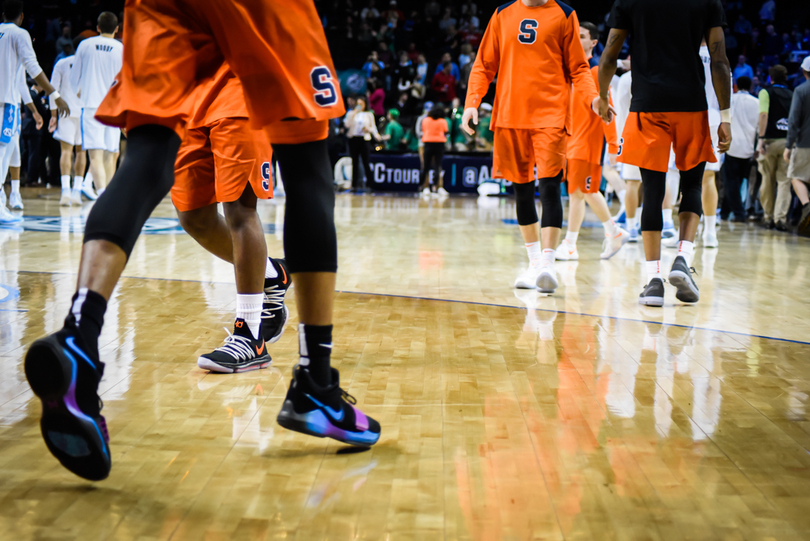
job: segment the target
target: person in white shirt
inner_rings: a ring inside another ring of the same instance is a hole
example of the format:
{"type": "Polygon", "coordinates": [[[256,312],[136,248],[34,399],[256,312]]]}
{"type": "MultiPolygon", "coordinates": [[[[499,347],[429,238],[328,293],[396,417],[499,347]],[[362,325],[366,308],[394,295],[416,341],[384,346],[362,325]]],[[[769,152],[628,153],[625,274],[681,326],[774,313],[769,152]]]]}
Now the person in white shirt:
{"type": "MultiPolygon", "coordinates": [[[[67,102],[71,110],[70,117],[58,118],[56,114],[52,114],[49,124],[49,130],[60,143],[61,149],[60,163],[62,195],[60,199],[60,206],[69,206],[73,204],[82,205],[83,178],[86,165],[85,153],[82,148],[80,119],[81,105],[78,97],[70,85],[69,78],[75,59],[75,55],[71,55],[58,61],[54,67],[51,79],[51,83],[67,102]],[[72,167],[73,169],[73,191],[70,187],[72,167]],[[76,154],[74,159],[74,149],[76,154]]],[[[90,187],[87,197],[92,200],[97,198],[90,187]]],[[[52,112],[57,106],[52,98],[49,105],[52,112]]]]}
{"type": "MultiPolygon", "coordinates": [[[[20,145],[19,143],[14,146],[9,165],[9,173],[11,185],[11,191],[8,201],[9,207],[13,210],[23,210],[24,206],[22,200],[20,191],[21,155],[20,145]]],[[[17,104],[21,100],[30,111],[35,121],[36,129],[40,130],[43,124],[43,120],[35,106],[29,89],[26,84],[25,71],[21,65],[18,71],[18,95],[16,99],[17,104]]],[[[5,205],[4,192],[0,191],[0,202],[5,205]]]]}
{"type": "Polygon", "coordinates": [[[740,193],[742,179],[749,177],[752,167],[751,160],[754,156],[759,114],[759,100],[749,93],[752,82],[748,76],[739,76],[736,82],[738,91],[731,96],[731,107],[732,120],[731,124],[732,142],[725,159],[725,194],[721,213],[725,220],[733,212],[735,222],[746,222],[746,214],[740,193]]]}
{"type": "Polygon", "coordinates": [[[369,142],[373,136],[378,141],[382,140],[376,126],[374,114],[367,109],[367,101],[365,95],[357,98],[355,108],[348,112],[344,121],[347,132],[348,145],[352,162],[352,181],[353,191],[358,192],[362,191],[360,161],[362,161],[367,184],[372,181],[372,173],[369,159],[369,142]]]}
{"type": "Polygon", "coordinates": [[[111,12],[102,12],[99,17],[97,29],[100,35],[83,40],[78,47],[70,74],[69,83],[79,97],[82,107],[81,120],[82,148],[89,152],[90,170],[100,196],[115,172],[115,155],[119,152],[120,130],[103,124],[95,119],[96,110],[113,84],[123,64],[123,45],[114,38],[118,28],[118,17],[111,12]]]}
{"type": "MultiPolygon", "coordinates": [[[[16,148],[19,153],[20,114],[19,110],[20,94],[20,86],[19,72],[21,66],[51,96],[56,92],[38,64],[29,33],[20,27],[24,18],[22,1],[18,0],[4,0],[3,5],[3,21],[0,25],[0,110],[2,117],[0,124],[0,192],[1,192],[16,148]]],[[[19,223],[22,219],[11,214],[5,206],[5,198],[3,194],[0,209],[0,223],[19,223]]],[[[57,92],[55,102],[60,114],[69,114],[69,107],[57,92]]]]}

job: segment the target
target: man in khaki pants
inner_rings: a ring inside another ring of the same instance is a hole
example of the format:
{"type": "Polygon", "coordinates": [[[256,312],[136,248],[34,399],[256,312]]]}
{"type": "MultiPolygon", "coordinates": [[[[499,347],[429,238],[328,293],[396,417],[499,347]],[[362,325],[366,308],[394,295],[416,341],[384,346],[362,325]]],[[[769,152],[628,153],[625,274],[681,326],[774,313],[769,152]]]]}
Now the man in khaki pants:
{"type": "Polygon", "coordinates": [[[765,215],[764,226],[786,232],[786,219],[791,199],[791,184],[787,174],[787,164],[783,158],[786,147],[789,114],[793,92],[787,88],[787,69],[781,65],[775,65],[769,69],[771,85],[762,89],[759,94],[759,108],[760,112],[759,123],[758,168],[763,177],[760,192],[760,199],[765,215]]]}
{"type": "Polygon", "coordinates": [[[796,88],[791,106],[787,139],[787,149],[784,154],[785,161],[789,162],[788,175],[795,191],[802,204],[802,212],[797,232],[801,235],[810,237],[810,193],[807,188],[810,183],[810,56],[804,58],[801,66],[806,82],[796,88]]]}

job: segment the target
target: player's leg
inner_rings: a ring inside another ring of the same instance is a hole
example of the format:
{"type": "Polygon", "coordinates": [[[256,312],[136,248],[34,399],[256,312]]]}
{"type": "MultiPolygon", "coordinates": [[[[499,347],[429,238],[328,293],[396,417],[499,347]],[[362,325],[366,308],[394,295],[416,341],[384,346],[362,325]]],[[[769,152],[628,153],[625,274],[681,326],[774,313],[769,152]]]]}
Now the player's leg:
{"type": "Polygon", "coordinates": [[[60,171],[61,191],[60,206],[69,206],[72,204],[71,191],[71,187],[73,160],[73,145],[60,140],[60,171]]]}
{"type": "Polygon", "coordinates": [[[554,267],[555,253],[554,247],[558,245],[561,232],[563,217],[563,211],[561,197],[561,184],[564,170],[560,169],[556,176],[540,178],[538,182],[538,192],[543,211],[540,226],[540,233],[543,249],[540,270],[536,282],[538,290],[542,293],[553,293],[557,288],[559,284],[554,267]]]}
{"type": "Polygon", "coordinates": [[[26,354],[25,365],[26,376],[32,388],[44,405],[41,423],[46,444],[63,465],[78,475],[93,480],[107,478],[111,465],[106,423],[101,413],[97,390],[104,368],[98,357],[98,341],[108,301],[121,274],[142,227],[151,212],[169,191],[173,182],[174,160],[181,140],[175,132],[162,126],[146,125],[131,130],[132,157],[118,172],[109,188],[92,209],[86,225],[76,293],[64,327],[60,331],[34,342],[26,354]],[[80,416],[64,404],[72,402],[82,411],[80,416]]]}
{"type": "Polygon", "coordinates": [[[9,167],[9,175],[11,187],[11,191],[9,195],[9,207],[14,210],[23,210],[24,208],[22,201],[20,189],[21,177],[21,167],[18,165],[9,167]]]}
{"type": "MultiPolygon", "coordinates": [[[[87,168],[87,160],[86,153],[80,144],[70,148],[70,155],[72,155],[75,148],[75,157],[73,161],[73,187],[71,191],[71,198],[74,204],[81,205],[83,192],[84,174],[87,168]]],[[[97,199],[97,195],[93,192],[91,195],[97,199]]],[[[90,187],[90,192],[92,192],[92,187],[90,187]]]]}
{"type": "Polygon", "coordinates": [[[103,165],[106,179],[110,179],[114,176],[117,152],[113,152],[105,150],[103,156],[103,165]]]}
{"type": "MultiPolygon", "coordinates": [[[[808,191],[808,186],[806,182],[798,178],[793,178],[791,181],[793,188],[802,205],[802,210],[800,220],[798,225],[797,232],[799,235],[808,236],[810,235],[810,194],[808,191]]],[[[808,163],[807,171],[810,175],[810,163],[808,163]]],[[[795,148],[794,153],[798,151],[795,148]]]]}
{"type": "Polygon", "coordinates": [[[679,210],[679,237],[678,252],[669,275],[669,282],[677,288],[676,297],[683,302],[697,302],[699,298],[699,290],[692,277],[691,271],[695,248],[694,243],[701,214],[704,206],[701,200],[705,175],[705,161],[692,169],[681,172],[680,177],[681,204],[679,210]]]}
{"type": "Polygon", "coordinates": [[[89,160],[89,171],[92,175],[96,188],[98,194],[101,195],[106,188],[107,184],[105,164],[105,150],[101,149],[88,150],[89,160]]]}
{"type": "Polygon", "coordinates": [[[588,205],[596,215],[603,227],[605,238],[603,245],[602,251],[600,255],[601,259],[609,259],[619,251],[623,245],[629,241],[629,234],[623,229],[615,224],[610,214],[610,210],[604,196],[597,188],[595,191],[586,193],[584,197],[588,205]]]}
{"type": "Polygon", "coordinates": [[[585,196],[580,190],[573,187],[573,183],[569,181],[569,202],[568,225],[565,237],[555,251],[555,259],[563,261],[578,260],[579,258],[577,247],[577,243],[579,232],[585,216],[585,196]]]}
{"type": "Polygon", "coordinates": [[[640,217],[638,211],[640,197],[641,181],[637,180],[626,179],[627,190],[625,198],[625,204],[626,222],[625,227],[629,235],[629,242],[637,242],[640,234],[640,217]]]}
{"type": "Polygon", "coordinates": [[[14,151],[14,145],[19,143],[19,136],[13,136],[9,142],[4,144],[0,142],[0,224],[15,224],[21,222],[22,218],[11,213],[6,206],[6,195],[4,189],[5,180],[11,164],[14,151]]]}
{"type": "Polygon", "coordinates": [[[651,306],[663,306],[664,292],[660,258],[661,242],[661,232],[663,228],[663,216],[661,211],[666,189],[666,173],[642,168],[641,170],[644,201],[641,219],[641,233],[644,247],[648,282],[639,299],[639,304],[651,306]]]}
{"type": "Polygon", "coordinates": [[[673,208],[678,196],[679,190],[680,174],[674,167],[673,163],[666,173],[666,188],[664,201],[662,205],[663,224],[662,235],[665,245],[669,246],[669,242],[675,242],[666,240],[671,239],[677,236],[677,231],[675,230],[673,217],[673,208]]]}
{"type": "Polygon", "coordinates": [[[616,165],[611,165],[606,159],[603,169],[603,175],[612,188],[620,204],[620,208],[615,217],[618,218],[625,213],[625,199],[627,191],[627,185],[621,176],[616,165]]]}
{"type": "Polygon", "coordinates": [[[719,170],[718,164],[707,164],[706,170],[704,171],[702,181],[702,208],[704,216],[703,244],[705,248],[717,248],[718,246],[716,226],[718,201],[719,198],[716,181],[716,174],[719,170]]]}

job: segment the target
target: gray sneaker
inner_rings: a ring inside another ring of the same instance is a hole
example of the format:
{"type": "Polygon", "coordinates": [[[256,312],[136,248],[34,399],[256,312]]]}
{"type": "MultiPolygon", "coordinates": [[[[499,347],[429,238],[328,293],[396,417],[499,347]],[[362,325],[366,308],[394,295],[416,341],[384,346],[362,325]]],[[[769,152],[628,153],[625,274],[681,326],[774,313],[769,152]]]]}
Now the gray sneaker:
{"type": "Polygon", "coordinates": [[[647,306],[662,307],[664,303],[664,289],[663,280],[654,277],[645,287],[639,297],[639,304],[647,306]]]}
{"type": "Polygon", "coordinates": [[[676,297],[680,301],[688,303],[693,303],[699,301],[699,290],[691,275],[696,271],[687,265],[683,256],[677,256],[674,261],[668,278],[670,283],[677,288],[676,297]]]}

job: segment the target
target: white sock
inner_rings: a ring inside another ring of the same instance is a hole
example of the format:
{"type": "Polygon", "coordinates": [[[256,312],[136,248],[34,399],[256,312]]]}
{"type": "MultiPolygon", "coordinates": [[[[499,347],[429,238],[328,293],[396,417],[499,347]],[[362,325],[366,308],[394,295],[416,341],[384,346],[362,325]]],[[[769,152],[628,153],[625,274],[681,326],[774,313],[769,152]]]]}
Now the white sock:
{"type": "Polygon", "coordinates": [[[672,223],[673,221],[672,217],[673,211],[672,209],[663,209],[662,211],[663,215],[663,219],[665,223],[672,223]]]}
{"type": "Polygon", "coordinates": [[[528,254],[529,260],[532,266],[536,267],[540,266],[542,258],[542,247],[540,242],[531,243],[525,244],[526,249],[528,254]]]}
{"type": "Polygon", "coordinates": [[[11,193],[14,194],[20,194],[20,180],[11,180],[11,193]]]}
{"type": "Polygon", "coordinates": [[[616,230],[616,227],[612,219],[610,219],[602,223],[605,233],[605,235],[612,238],[615,234],[616,230]]]}
{"type": "Polygon", "coordinates": [[[258,339],[260,330],[262,303],[263,304],[264,295],[260,293],[258,294],[237,294],[236,318],[240,318],[244,320],[248,326],[254,339],[258,339]]]}
{"type": "Polygon", "coordinates": [[[639,220],[638,216],[634,216],[636,217],[627,217],[626,219],[626,223],[628,230],[632,230],[637,228],[638,226],[638,220],[639,220]]]}
{"type": "Polygon", "coordinates": [[[714,234],[716,233],[716,215],[711,216],[707,215],[705,217],[705,233],[709,233],[714,234]]]}
{"type": "Polygon", "coordinates": [[[62,175],[60,178],[61,184],[61,188],[64,192],[64,190],[69,190],[70,188],[70,179],[71,179],[70,175],[62,175]]]}
{"type": "Polygon", "coordinates": [[[88,171],[87,175],[84,179],[83,184],[84,187],[92,188],[93,177],[91,172],[88,171]]]}
{"type": "Polygon", "coordinates": [[[661,271],[660,260],[653,261],[646,261],[646,269],[647,273],[648,283],[655,278],[662,279],[662,275],[661,271]]]}
{"type": "Polygon", "coordinates": [[[623,190],[616,192],[616,196],[622,206],[624,206],[624,202],[625,198],[626,190],[623,190]]]}
{"type": "Polygon", "coordinates": [[[577,232],[568,231],[565,236],[565,240],[566,240],[571,244],[575,246],[577,242],[579,233],[577,232]]]}
{"type": "Polygon", "coordinates": [[[555,260],[555,255],[556,251],[553,249],[544,249],[542,252],[541,266],[552,266],[555,260]]]}
{"type": "Polygon", "coordinates": [[[73,189],[76,190],[81,190],[82,186],[83,186],[84,178],[81,176],[75,176],[73,180],[73,189]]]}
{"type": "Polygon", "coordinates": [[[679,241],[678,251],[678,255],[683,256],[685,260],[688,267],[691,267],[693,261],[695,248],[693,242],[687,241],[679,241]]]}
{"type": "Polygon", "coordinates": [[[265,273],[265,279],[273,279],[278,277],[278,272],[275,266],[272,262],[270,258],[268,258],[265,273]]]}

